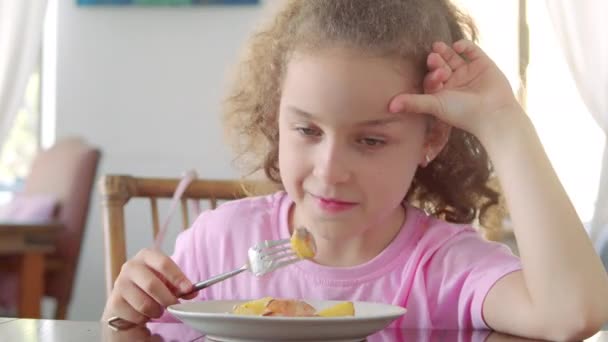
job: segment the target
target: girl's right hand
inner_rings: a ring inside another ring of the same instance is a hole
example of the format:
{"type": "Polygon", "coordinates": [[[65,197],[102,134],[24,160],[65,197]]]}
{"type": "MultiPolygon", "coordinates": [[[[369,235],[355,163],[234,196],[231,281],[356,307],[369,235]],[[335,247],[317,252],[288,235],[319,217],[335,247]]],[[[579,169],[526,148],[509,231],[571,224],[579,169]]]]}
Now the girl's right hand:
{"type": "MultiPolygon", "coordinates": [[[[160,317],[167,306],[178,303],[178,295],[190,291],[193,285],[182,272],[173,260],[158,250],[150,249],[143,249],[135,257],[124,264],[119,275],[114,283],[114,287],[106,304],[102,318],[105,321],[111,317],[116,316],[137,324],[146,323],[149,319],[160,317]]],[[[183,298],[190,299],[196,297],[196,292],[183,298]]]]}

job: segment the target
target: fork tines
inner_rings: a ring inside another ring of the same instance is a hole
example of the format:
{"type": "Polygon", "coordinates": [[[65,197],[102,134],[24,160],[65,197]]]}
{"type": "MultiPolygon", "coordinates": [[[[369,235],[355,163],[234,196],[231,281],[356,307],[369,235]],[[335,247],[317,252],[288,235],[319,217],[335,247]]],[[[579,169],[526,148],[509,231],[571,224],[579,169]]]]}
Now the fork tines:
{"type": "Polygon", "coordinates": [[[292,249],[290,239],[284,239],[280,240],[275,240],[263,241],[255,246],[259,259],[265,267],[267,272],[283,267],[301,260],[301,259],[297,257],[295,253],[292,249]]]}

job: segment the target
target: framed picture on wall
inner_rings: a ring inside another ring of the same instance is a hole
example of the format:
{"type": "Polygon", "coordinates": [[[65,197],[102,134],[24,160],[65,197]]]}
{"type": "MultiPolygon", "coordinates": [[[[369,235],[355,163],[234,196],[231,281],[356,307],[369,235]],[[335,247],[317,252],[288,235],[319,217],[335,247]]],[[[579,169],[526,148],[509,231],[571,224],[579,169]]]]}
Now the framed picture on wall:
{"type": "Polygon", "coordinates": [[[261,0],[76,0],[78,5],[149,5],[172,6],[204,5],[253,5],[258,4],[261,0]]]}

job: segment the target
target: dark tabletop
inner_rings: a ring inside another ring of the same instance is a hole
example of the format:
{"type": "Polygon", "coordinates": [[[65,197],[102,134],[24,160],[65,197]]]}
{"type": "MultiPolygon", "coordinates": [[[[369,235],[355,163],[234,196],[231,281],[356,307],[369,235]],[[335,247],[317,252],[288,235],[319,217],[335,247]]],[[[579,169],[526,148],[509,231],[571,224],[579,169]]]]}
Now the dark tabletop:
{"type": "MultiPolygon", "coordinates": [[[[202,333],[180,323],[150,323],[144,326],[121,331],[114,331],[104,323],[83,321],[67,321],[36,319],[26,319],[4,318],[0,317],[0,341],[19,341],[60,342],[83,341],[87,342],[108,341],[207,341],[202,333]]],[[[531,341],[525,339],[482,330],[474,331],[420,330],[385,329],[367,338],[368,342],[381,342],[388,341],[392,342],[411,341],[447,341],[470,342],[531,341]]],[[[601,331],[587,341],[596,342],[608,342],[608,331],[601,331]]]]}

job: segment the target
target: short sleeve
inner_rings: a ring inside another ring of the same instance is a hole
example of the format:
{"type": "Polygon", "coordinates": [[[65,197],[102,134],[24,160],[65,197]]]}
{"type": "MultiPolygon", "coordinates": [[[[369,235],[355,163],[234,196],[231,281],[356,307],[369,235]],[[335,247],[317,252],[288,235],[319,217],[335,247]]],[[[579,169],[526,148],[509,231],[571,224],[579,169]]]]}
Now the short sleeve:
{"type": "Polygon", "coordinates": [[[483,318],[483,304],[486,296],[495,283],[503,277],[522,268],[519,258],[512,254],[507,246],[496,242],[487,241],[471,228],[464,228],[445,241],[432,256],[428,264],[426,276],[427,289],[434,299],[429,304],[434,325],[439,328],[456,326],[461,329],[489,329],[483,318]]]}

